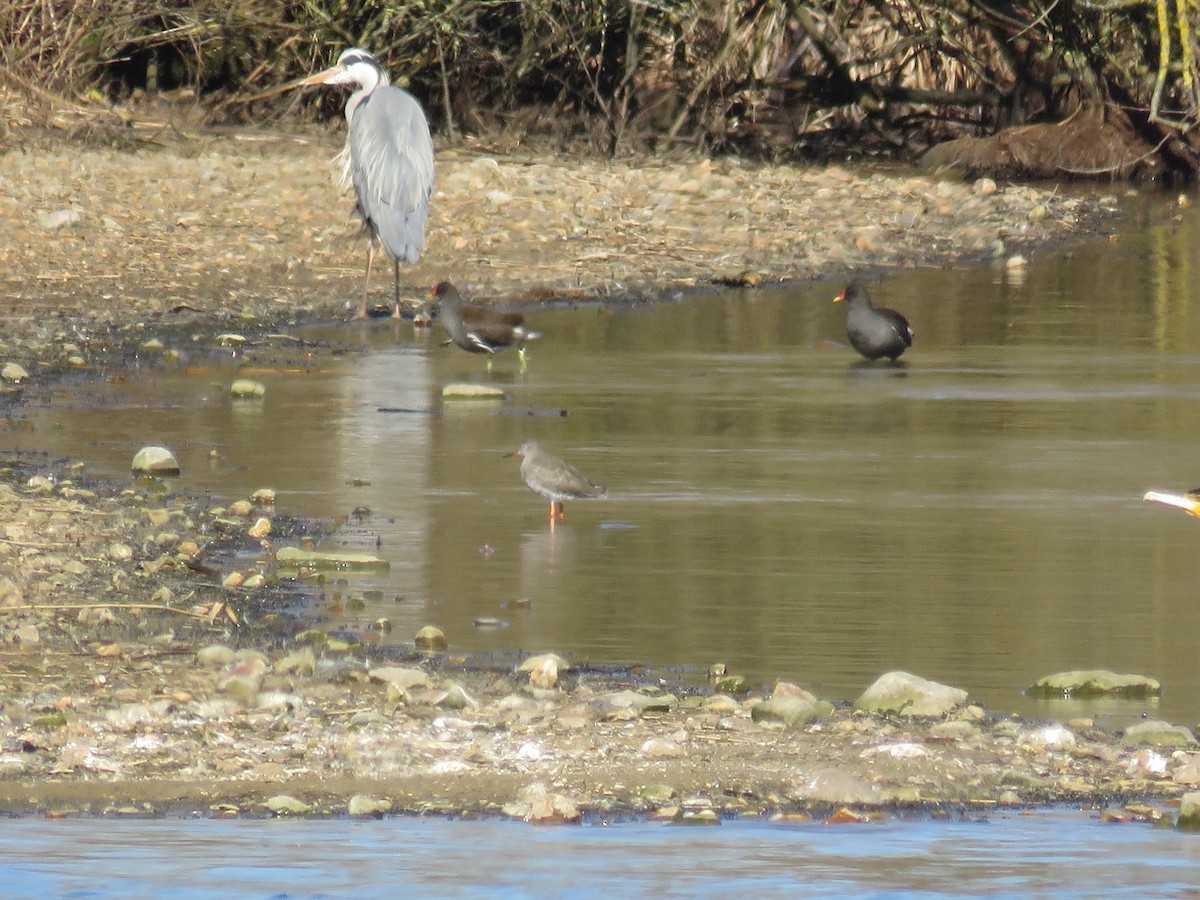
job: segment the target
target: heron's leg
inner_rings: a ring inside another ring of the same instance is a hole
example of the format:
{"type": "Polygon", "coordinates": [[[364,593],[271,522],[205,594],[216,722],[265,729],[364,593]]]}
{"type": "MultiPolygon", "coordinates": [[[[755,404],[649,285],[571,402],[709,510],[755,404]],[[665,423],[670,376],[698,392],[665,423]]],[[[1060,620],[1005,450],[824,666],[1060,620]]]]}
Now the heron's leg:
{"type": "Polygon", "coordinates": [[[526,349],[524,345],[520,345],[517,349],[517,352],[520,363],[519,368],[519,374],[525,374],[527,367],[526,349]]]}
{"type": "Polygon", "coordinates": [[[400,264],[398,260],[394,260],[394,303],[393,318],[401,319],[400,304],[399,277],[399,266],[400,264]]]}
{"type": "Polygon", "coordinates": [[[493,355],[489,353],[486,357],[486,373],[490,374],[492,370],[493,360],[493,355]]]}
{"type": "Polygon", "coordinates": [[[361,320],[367,318],[368,289],[374,254],[374,239],[368,236],[368,257],[360,306],[355,318],[361,320]]]}

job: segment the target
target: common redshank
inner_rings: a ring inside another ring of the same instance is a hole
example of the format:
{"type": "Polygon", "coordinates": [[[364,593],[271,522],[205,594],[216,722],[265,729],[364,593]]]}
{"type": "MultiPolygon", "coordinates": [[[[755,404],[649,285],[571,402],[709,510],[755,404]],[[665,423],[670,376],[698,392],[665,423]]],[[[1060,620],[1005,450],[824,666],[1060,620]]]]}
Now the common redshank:
{"type": "Polygon", "coordinates": [[[516,344],[522,373],[526,365],[524,341],[536,339],[542,335],[524,328],[524,316],[519,313],[467,305],[453,284],[444,281],[438,283],[430,293],[439,302],[438,317],[449,336],[449,342],[469,352],[488,355],[487,367],[491,369],[492,356],[500,349],[516,344]]]}
{"type": "Polygon", "coordinates": [[[1152,490],[1145,493],[1142,499],[1146,502],[1156,502],[1182,509],[1193,516],[1200,517],[1200,487],[1180,495],[1152,490]]]}
{"type": "Polygon", "coordinates": [[[867,291],[860,283],[850,283],[832,302],[847,302],[847,336],[852,346],[868,360],[875,360],[885,356],[895,362],[913,342],[914,333],[906,318],[895,310],[873,306],[867,291]]]}
{"type": "Polygon", "coordinates": [[[552,529],[554,524],[565,520],[564,500],[573,499],[597,498],[606,496],[607,492],[605,487],[594,483],[564,460],[544,450],[537,441],[530,440],[524,442],[519,448],[504,455],[522,457],[520,472],[521,478],[531,490],[550,501],[550,521],[552,529]]]}

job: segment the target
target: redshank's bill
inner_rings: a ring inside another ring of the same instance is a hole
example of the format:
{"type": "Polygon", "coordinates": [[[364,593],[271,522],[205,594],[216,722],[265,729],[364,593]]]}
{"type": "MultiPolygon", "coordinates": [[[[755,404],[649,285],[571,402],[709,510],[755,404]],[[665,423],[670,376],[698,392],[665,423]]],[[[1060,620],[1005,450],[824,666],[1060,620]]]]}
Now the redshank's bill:
{"type": "Polygon", "coordinates": [[[1146,502],[1156,502],[1182,509],[1193,516],[1200,517],[1200,488],[1195,488],[1181,495],[1152,490],[1145,493],[1142,499],[1146,502]]]}
{"type": "Polygon", "coordinates": [[[523,314],[467,305],[453,284],[443,281],[433,288],[431,295],[439,301],[438,317],[449,336],[449,342],[471,353],[488,354],[488,370],[490,371],[492,357],[498,350],[516,344],[522,372],[526,361],[524,341],[536,339],[542,335],[525,328],[523,314]]]}
{"type": "Polygon", "coordinates": [[[847,305],[847,334],[850,344],[865,358],[872,361],[885,356],[895,362],[913,342],[914,332],[906,318],[895,310],[874,306],[865,287],[857,283],[851,283],[834,299],[834,303],[845,301],[847,305]]]}
{"type": "Polygon", "coordinates": [[[597,498],[606,496],[607,492],[605,487],[594,483],[563,459],[544,450],[537,441],[529,440],[505,456],[521,456],[520,477],[531,490],[550,501],[550,526],[565,520],[564,501],[571,499],[597,498]]]}

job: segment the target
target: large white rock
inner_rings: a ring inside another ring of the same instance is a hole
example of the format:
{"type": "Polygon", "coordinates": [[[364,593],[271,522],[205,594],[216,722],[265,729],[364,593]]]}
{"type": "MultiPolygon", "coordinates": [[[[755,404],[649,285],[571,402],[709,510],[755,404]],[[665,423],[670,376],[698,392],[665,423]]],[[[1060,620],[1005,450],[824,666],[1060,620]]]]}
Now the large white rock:
{"type": "Polygon", "coordinates": [[[159,446],[148,446],[142,448],[134,457],[131,467],[133,472],[137,474],[164,475],[180,475],[180,465],[173,453],[167,448],[159,446]]]}
{"type": "Polygon", "coordinates": [[[968,695],[965,690],[940,684],[903,671],[893,671],[880,676],[854,703],[856,709],[869,712],[886,712],[917,716],[942,716],[965,702],[968,695]]]}

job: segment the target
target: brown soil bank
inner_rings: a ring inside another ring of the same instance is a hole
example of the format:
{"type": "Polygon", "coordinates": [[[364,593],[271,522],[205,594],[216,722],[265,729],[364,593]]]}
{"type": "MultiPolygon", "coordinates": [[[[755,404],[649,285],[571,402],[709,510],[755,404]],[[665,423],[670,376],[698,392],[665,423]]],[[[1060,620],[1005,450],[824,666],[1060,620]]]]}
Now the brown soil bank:
{"type": "MultiPolygon", "coordinates": [[[[476,669],[469,660],[415,657],[401,663],[419,674],[379,673],[380,658],[366,645],[296,641],[292,624],[271,610],[290,587],[275,581],[270,553],[263,549],[264,586],[224,586],[215,547],[259,548],[249,524],[267,509],[210,509],[144,491],[73,484],[69,472],[12,465],[0,491],[0,809],[19,812],[217,810],[224,814],[280,812],[496,811],[549,820],[593,812],[766,811],[847,805],[1020,803],[1179,794],[1197,771],[1191,751],[1129,746],[1085,721],[1047,732],[968,705],[934,720],[830,710],[801,726],[755,721],[757,698],[643,689],[633,676],[564,671],[558,679],[476,669]]],[[[415,299],[444,277],[472,296],[521,298],[643,296],[714,280],[832,277],[891,267],[949,264],[980,255],[1032,253],[1104,222],[1099,205],[1043,187],[938,180],[909,172],[767,166],[696,158],[602,160],[460,148],[440,150],[427,255],[405,273],[415,299]]],[[[20,389],[34,391],[61,367],[101,369],[113,348],[176,322],[234,320],[240,331],[343,313],[358,293],[365,253],[344,192],[332,185],[329,160],[341,139],[320,134],[170,135],[135,152],[34,142],[7,151],[0,166],[0,361],[29,373],[20,389]]],[[[385,266],[373,288],[382,300],[391,294],[385,266]]]]}
{"type": "Polygon", "coordinates": [[[996,177],[1041,178],[1108,178],[1112,179],[1147,178],[1162,174],[1164,167],[1159,151],[1170,154],[1171,146],[1150,146],[1123,120],[1108,121],[1099,111],[1084,108],[1070,118],[1051,124],[1036,124],[1010,128],[985,137],[963,137],[934,146],[922,156],[921,165],[928,169],[949,166],[971,173],[986,173],[996,177]]]}

